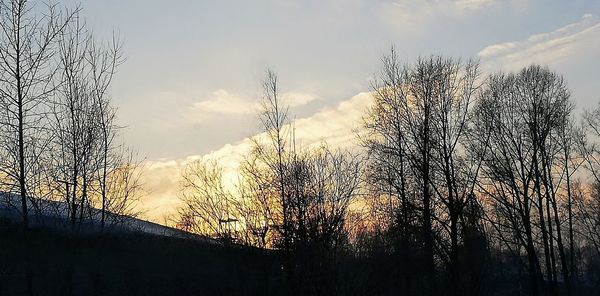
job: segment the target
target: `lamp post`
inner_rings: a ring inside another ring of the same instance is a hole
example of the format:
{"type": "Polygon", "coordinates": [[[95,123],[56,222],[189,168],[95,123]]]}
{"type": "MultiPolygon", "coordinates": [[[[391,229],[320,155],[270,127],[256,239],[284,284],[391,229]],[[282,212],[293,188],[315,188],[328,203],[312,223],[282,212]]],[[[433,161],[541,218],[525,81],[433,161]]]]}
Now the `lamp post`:
{"type": "Polygon", "coordinates": [[[70,196],[70,185],[74,185],[74,183],[66,180],[57,180],[57,182],[65,184],[66,191],[67,211],[67,217],[69,217],[73,212],[73,215],[69,218],[71,218],[71,222],[74,226],[75,220],[75,213],[76,209],[75,208],[71,208],[72,206],[75,207],[74,203],[76,202],[73,199],[73,205],[71,205],[70,196]]]}

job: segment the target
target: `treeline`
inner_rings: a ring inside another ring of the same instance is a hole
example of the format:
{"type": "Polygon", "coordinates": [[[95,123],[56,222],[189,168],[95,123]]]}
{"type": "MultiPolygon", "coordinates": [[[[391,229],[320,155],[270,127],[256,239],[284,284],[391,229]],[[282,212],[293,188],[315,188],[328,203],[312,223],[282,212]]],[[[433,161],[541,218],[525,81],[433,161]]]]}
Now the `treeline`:
{"type": "Polygon", "coordinates": [[[564,295],[581,293],[600,285],[600,152],[597,142],[600,136],[600,108],[577,117],[569,90],[563,77],[543,66],[531,65],[515,73],[482,74],[476,61],[465,61],[439,56],[421,58],[410,64],[402,64],[394,49],[382,59],[381,69],[372,85],[373,103],[365,112],[357,138],[358,148],[351,151],[336,150],[324,144],[317,148],[297,146],[294,127],[280,98],[277,76],[268,70],[263,87],[263,112],[259,115],[265,132],[253,139],[252,149],[240,166],[238,183],[228,181],[221,166],[215,161],[197,161],[188,165],[182,173],[182,202],[178,223],[179,228],[208,235],[230,242],[281,250],[285,277],[306,293],[335,292],[335,280],[346,275],[345,285],[362,283],[380,288],[355,293],[390,293],[397,290],[409,295],[475,295],[499,293],[539,295],[564,295]],[[349,265],[357,272],[353,275],[343,269],[349,265]]]}
{"type": "Polygon", "coordinates": [[[116,137],[120,129],[116,121],[116,109],[111,100],[109,89],[117,68],[124,60],[119,39],[115,36],[108,42],[98,41],[86,25],[79,8],[68,9],[55,4],[34,4],[26,0],[2,0],[0,6],[0,188],[3,193],[5,207],[19,206],[24,227],[29,227],[31,217],[57,215],[67,219],[72,225],[94,221],[103,228],[106,223],[114,223],[118,215],[107,215],[107,211],[118,214],[134,214],[132,204],[140,187],[138,164],[133,153],[117,141],[116,137]]]}

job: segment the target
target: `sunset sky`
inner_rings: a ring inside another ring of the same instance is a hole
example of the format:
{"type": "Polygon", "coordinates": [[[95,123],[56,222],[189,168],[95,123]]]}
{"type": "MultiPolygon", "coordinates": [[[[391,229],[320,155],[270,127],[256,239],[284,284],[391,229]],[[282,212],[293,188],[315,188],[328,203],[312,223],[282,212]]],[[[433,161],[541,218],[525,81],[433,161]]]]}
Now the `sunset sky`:
{"type": "Polygon", "coordinates": [[[112,94],[119,109],[119,121],[126,126],[121,138],[145,157],[147,195],[144,199],[145,217],[159,221],[176,207],[179,168],[187,161],[208,155],[221,159],[226,166],[231,166],[247,148],[247,139],[261,131],[256,115],[262,77],[267,66],[279,74],[284,99],[291,107],[290,112],[297,120],[297,135],[304,145],[317,143],[327,136],[331,145],[350,146],[354,144],[354,131],[368,103],[370,82],[380,66],[380,58],[393,44],[404,61],[410,62],[420,55],[442,54],[456,57],[480,59],[484,73],[515,70],[530,63],[541,63],[564,75],[568,82],[579,111],[597,104],[600,100],[597,87],[600,82],[600,1],[565,0],[452,0],[422,1],[326,0],[216,1],[82,0],[83,13],[99,38],[108,38],[114,29],[121,36],[127,61],[120,69],[112,88],[112,94]]]}

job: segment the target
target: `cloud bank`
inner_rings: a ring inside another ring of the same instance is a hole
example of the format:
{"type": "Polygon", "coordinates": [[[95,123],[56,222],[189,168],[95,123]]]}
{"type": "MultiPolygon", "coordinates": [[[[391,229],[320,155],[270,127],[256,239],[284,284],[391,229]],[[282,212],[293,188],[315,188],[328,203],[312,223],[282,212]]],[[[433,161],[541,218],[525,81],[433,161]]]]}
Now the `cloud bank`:
{"type": "MultiPolygon", "coordinates": [[[[158,222],[163,222],[165,218],[174,215],[179,204],[179,186],[181,170],[186,164],[199,159],[215,159],[223,166],[226,182],[235,182],[237,178],[236,172],[243,157],[249,153],[251,148],[251,139],[250,137],[233,144],[227,144],[216,150],[204,155],[194,155],[183,159],[148,161],[144,164],[144,170],[143,181],[149,194],[144,197],[141,210],[146,218],[158,222]]],[[[298,146],[303,147],[313,147],[319,145],[326,139],[329,146],[340,148],[348,148],[356,145],[355,131],[360,125],[361,119],[371,100],[371,93],[360,93],[347,100],[340,103],[336,106],[322,109],[309,117],[297,119],[294,125],[298,146]]],[[[282,95],[282,100],[287,101],[293,106],[293,101],[297,104],[305,104],[317,97],[294,93],[282,95]]],[[[266,137],[263,132],[251,137],[266,137]]]]}
{"type": "MultiPolygon", "coordinates": [[[[512,71],[531,63],[549,64],[553,66],[559,63],[572,63],[574,59],[591,56],[597,58],[600,44],[600,22],[597,17],[587,13],[578,21],[549,32],[532,35],[524,40],[506,42],[490,45],[479,51],[478,55],[481,59],[484,71],[491,72],[499,70],[512,71]]],[[[180,171],[185,164],[198,159],[217,159],[224,167],[226,178],[232,182],[236,179],[236,171],[241,160],[251,150],[250,137],[234,143],[228,144],[207,154],[190,156],[184,159],[149,161],[145,163],[144,181],[150,194],[144,198],[143,203],[146,218],[163,223],[163,217],[173,215],[178,205],[178,190],[180,171]]],[[[320,145],[325,138],[331,147],[348,148],[357,146],[356,133],[361,124],[361,120],[372,99],[370,93],[362,92],[332,107],[322,109],[309,117],[297,119],[295,125],[297,144],[303,147],[320,145]]],[[[197,110],[208,114],[256,114],[258,108],[256,104],[231,94],[223,89],[214,92],[211,98],[193,105],[197,110]]],[[[315,95],[300,93],[288,93],[281,96],[283,101],[292,107],[308,104],[317,98],[315,95]]],[[[483,9],[491,1],[466,0],[453,2],[453,5],[463,5],[464,9],[483,9]]],[[[251,137],[264,137],[264,134],[258,134],[251,137]]]]}
{"type": "Polygon", "coordinates": [[[421,1],[405,0],[399,0],[392,2],[385,2],[380,6],[379,13],[380,18],[386,23],[390,24],[396,29],[406,33],[415,32],[419,32],[421,28],[441,17],[449,17],[453,19],[459,19],[474,14],[489,10],[500,5],[507,5],[513,10],[523,10],[526,6],[527,0],[425,0],[421,1]]]}
{"type": "Polygon", "coordinates": [[[579,21],[572,23],[550,32],[542,33],[533,35],[524,40],[507,42],[490,45],[480,51],[478,54],[487,70],[495,70],[500,69],[509,71],[518,69],[531,63],[546,64],[555,64],[576,58],[579,56],[597,52],[600,45],[600,20],[595,16],[591,14],[584,14],[579,21]]]}

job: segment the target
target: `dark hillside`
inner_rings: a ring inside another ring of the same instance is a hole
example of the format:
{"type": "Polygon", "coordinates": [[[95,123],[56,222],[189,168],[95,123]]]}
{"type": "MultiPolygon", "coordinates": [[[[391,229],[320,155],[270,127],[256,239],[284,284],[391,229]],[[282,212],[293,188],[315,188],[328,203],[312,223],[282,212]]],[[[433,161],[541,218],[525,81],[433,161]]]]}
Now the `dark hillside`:
{"type": "MultiPolygon", "coordinates": [[[[382,252],[362,259],[348,254],[328,259],[308,254],[294,259],[296,272],[285,275],[281,267],[284,259],[277,252],[220,243],[131,232],[100,234],[67,232],[40,228],[23,231],[21,225],[5,224],[0,227],[0,295],[352,295],[423,295],[422,270],[416,267],[410,274],[415,285],[405,285],[402,264],[382,252]]],[[[469,289],[467,295],[527,295],[527,278],[520,273],[514,271],[516,266],[498,253],[488,262],[471,263],[468,270],[461,271],[469,289]]],[[[574,295],[597,295],[593,283],[573,287],[574,295]]],[[[440,279],[429,288],[437,290],[436,295],[450,295],[448,288],[440,279]]]]}
{"type": "Polygon", "coordinates": [[[0,228],[0,295],[28,295],[28,285],[33,295],[207,295],[262,294],[277,288],[278,284],[276,256],[255,249],[209,244],[197,241],[140,234],[113,234],[109,235],[89,234],[67,234],[54,231],[37,229],[25,232],[19,227],[12,225],[0,228]]]}

